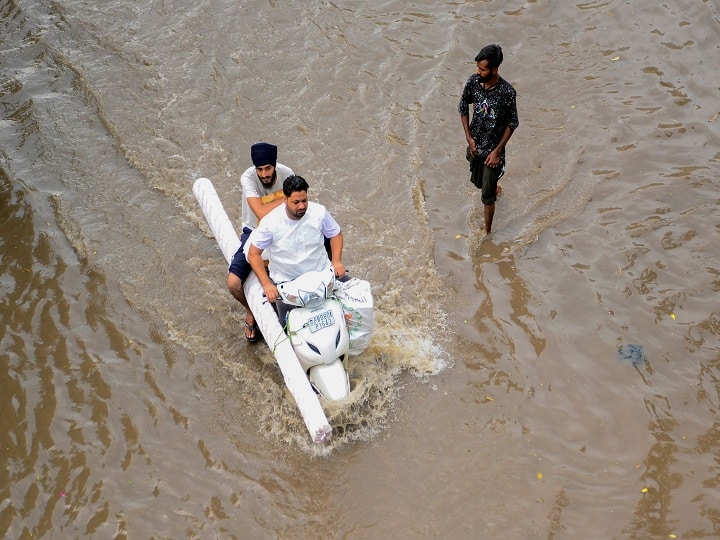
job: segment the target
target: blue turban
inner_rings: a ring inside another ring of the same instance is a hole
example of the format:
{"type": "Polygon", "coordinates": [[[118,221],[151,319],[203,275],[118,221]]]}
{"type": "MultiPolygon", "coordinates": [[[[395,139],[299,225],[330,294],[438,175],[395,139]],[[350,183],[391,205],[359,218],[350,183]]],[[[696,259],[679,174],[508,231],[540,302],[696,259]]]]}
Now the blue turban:
{"type": "Polygon", "coordinates": [[[257,167],[270,164],[274,167],[276,165],[277,157],[277,146],[263,142],[262,142],[251,145],[251,157],[253,164],[257,167]]]}

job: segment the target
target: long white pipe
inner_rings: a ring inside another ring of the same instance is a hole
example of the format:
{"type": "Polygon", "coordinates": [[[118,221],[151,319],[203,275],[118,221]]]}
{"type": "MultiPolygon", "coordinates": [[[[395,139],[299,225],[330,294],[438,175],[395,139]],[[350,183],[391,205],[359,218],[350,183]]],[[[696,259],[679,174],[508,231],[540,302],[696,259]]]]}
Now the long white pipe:
{"type": "MultiPolygon", "coordinates": [[[[249,305],[260,329],[280,368],[286,384],[294,398],[311,436],[315,442],[322,442],[330,436],[332,430],[316,393],[312,388],[286,335],[283,330],[271,305],[265,300],[263,290],[256,276],[252,273],[243,285],[249,305]]],[[[193,185],[193,192],[201,207],[207,222],[226,260],[230,263],[234,254],[240,246],[240,240],[210,180],[206,178],[198,178],[193,185]]]]}

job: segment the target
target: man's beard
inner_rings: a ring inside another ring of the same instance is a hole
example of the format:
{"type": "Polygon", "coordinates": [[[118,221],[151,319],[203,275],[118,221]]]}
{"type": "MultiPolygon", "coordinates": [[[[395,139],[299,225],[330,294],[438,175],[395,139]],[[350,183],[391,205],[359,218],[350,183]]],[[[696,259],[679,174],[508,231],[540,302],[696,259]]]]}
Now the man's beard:
{"type": "Polygon", "coordinates": [[[265,188],[273,186],[276,180],[276,173],[273,173],[273,174],[269,181],[266,182],[264,179],[261,179],[261,182],[265,188]]]}
{"type": "Polygon", "coordinates": [[[294,220],[300,220],[306,213],[308,208],[306,207],[302,209],[294,209],[288,204],[286,207],[286,212],[289,217],[294,220]]]}

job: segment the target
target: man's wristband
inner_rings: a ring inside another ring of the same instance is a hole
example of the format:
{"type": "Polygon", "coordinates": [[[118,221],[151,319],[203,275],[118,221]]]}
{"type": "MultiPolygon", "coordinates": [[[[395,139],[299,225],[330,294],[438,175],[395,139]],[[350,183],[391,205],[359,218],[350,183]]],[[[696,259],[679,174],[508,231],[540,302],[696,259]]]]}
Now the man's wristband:
{"type": "Polygon", "coordinates": [[[267,195],[266,195],[261,198],[261,202],[264,204],[267,204],[274,201],[278,199],[282,199],[284,196],[282,189],[275,192],[267,195]]]}

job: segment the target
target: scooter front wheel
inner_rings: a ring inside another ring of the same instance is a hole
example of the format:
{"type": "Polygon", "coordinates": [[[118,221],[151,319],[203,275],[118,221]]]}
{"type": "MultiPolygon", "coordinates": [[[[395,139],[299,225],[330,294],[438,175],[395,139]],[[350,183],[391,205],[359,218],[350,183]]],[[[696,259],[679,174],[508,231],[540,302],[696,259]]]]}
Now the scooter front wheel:
{"type": "Polygon", "coordinates": [[[350,390],[349,378],[341,359],[336,359],[332,364],[320,364],[312,367],[309,371],[309,379],[312,385],[321,397],[334,401],[344,399],[349,396],[350,390]]]}

